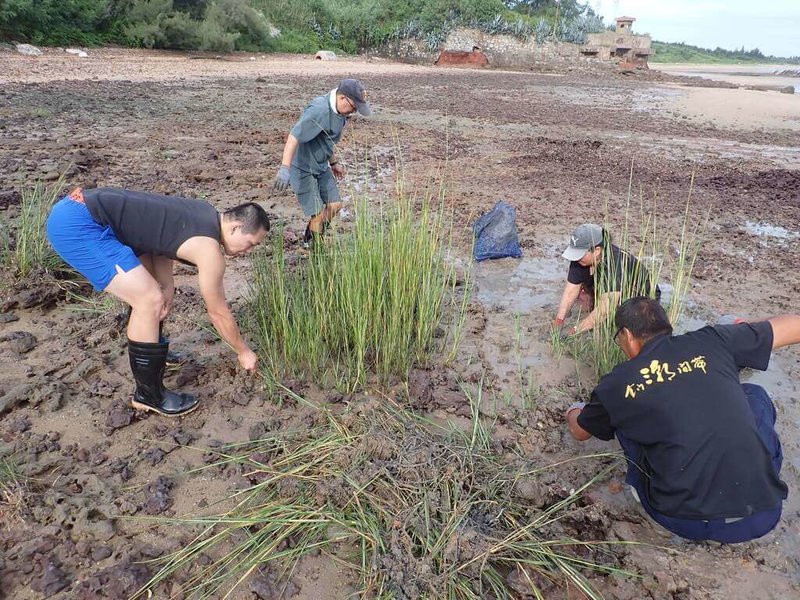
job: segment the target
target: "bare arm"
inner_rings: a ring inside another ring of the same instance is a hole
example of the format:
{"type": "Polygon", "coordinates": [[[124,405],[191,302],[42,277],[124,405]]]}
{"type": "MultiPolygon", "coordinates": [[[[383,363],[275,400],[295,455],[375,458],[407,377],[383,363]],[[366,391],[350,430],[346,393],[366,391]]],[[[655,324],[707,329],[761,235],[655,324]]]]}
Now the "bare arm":
{"type": "Polygon", "coordinates": [[[598,319],[603,319],[605,316],[614,312],[619,304],[621,299],[621,292],[608,292],[610,293],[601,294],[598,300],[597,305],[593,311],[585,318],[580,322],[576,328],[576,333],[591,330],[595,325],[598,319]]]}
{"type": "Polygon", "coordinates": [[[800,315],[780,315],[768,319],[772,327],[773,333],[773,349],[800,343],[800,315]]]}
{"type": "Polygon", "coordinates": [[[155,278],[161,287],[165,300],[160,319],[163,320],[171,310],[173,304],[175,287],[173,274],[174,260],[164,256],[153,256],[152,261],[155,278]]]}
{"type": "Polygon", "coordinates": [[[166,256],[153,256],[153,265],[155,278],[162,288],[167,289],[174,289],[174,282],[173,273],[174,261],[166,256]]]}
{"type": "Polygon", "coordinates": [[[557,320],[565,320],[580,295],[581,285],[567,282],[563,291],[556,317],[557,320]]]}
{"type": "Polygon", "coordinates": [[[237,354],[249,349],[241,334],[225,297],[223,283],[223,278],[225,267],[224,259],[220,253],[218,260],[208,260],[198,266],[198,277],[200,290],[205,302],[207,311],[214,326],[223,338],[237,354]]]}
{"type": "Polygon", "coordinates": [[[225,260],[216,241],[209,238],[191,238],[180,247],[178,252],[197,265],[199,286],[211,321],[215,328],[226,343],[237,353],[239,362],[247,371],[255,371],[257,358],[243,338],[225,297],[223,282],[225,267],[225,260]]]}
{"type": "Polygon", "coordinates": [[[299,143],[298,139],[296,138],[290,133],[287,138],[282,157],[282,165],[287,167],[291,167],[292,162],[296,153],[299,143]]]}

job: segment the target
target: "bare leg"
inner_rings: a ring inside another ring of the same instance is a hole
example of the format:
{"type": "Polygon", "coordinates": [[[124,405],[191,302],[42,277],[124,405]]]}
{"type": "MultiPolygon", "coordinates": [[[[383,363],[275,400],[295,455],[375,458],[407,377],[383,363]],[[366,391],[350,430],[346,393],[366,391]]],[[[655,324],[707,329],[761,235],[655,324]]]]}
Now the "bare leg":
{"type": "Polygon", "coordinates": [[[159,285],[143,265],[126,272],[119,271],[107,287],[106,291],[130,305],[132,310],[128,324],[127,331],[129,340],[146,343],[158,343],[160,315],[165,301],[159,285]]]}
{"type": "Polygon", "coordinates": [[[325,228],[339,212],[342,206],[342,202],[334,202],[326,205],[322,211],[310,219],[309,224],[309,228],[311,232],[320,234],[323,233],[325,228]]]}

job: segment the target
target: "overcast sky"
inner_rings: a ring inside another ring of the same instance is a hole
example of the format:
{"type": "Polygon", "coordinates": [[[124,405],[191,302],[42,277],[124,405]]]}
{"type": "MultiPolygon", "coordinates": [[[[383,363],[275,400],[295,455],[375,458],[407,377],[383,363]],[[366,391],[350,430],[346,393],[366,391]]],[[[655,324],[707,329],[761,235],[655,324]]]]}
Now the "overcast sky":
{"type": "Polygon", "coordinates": [[[650,33],[655,40],[670,42],[680,42],[708,48],[722,47],[728,49],[744,47],[749,50],[757,47],[766,55],[787,56],[800,56],[800,0],[588,0],[589,4],[610,24],[618,16],[629,16],[637,18],[633,26],[634,33],[650,33]]]}

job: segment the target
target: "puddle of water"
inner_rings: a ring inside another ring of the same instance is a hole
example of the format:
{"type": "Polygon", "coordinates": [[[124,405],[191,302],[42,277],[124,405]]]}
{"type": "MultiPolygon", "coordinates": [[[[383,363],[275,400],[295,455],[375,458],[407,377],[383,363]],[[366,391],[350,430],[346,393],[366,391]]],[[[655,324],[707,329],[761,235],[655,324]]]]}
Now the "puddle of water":
{"type": "Polygon", "coordinates": [[[765,223],[758,223],[750,221],[746,221],[744,229],[749,234],[761,237],[767,237],[776,238],[782,240],[788,240],[800,238],[800,233],[786,229],[786,228],[765,223]]]}
{"type": "Polygon", "coordinates": [[[488,307],[494,308],[501,307],[517,313],[529,313],[533,311],[558,302],[566,276],[568,266],[565,260],[555,258],[491,259],[475,265],[476,299],[488,307]]]}

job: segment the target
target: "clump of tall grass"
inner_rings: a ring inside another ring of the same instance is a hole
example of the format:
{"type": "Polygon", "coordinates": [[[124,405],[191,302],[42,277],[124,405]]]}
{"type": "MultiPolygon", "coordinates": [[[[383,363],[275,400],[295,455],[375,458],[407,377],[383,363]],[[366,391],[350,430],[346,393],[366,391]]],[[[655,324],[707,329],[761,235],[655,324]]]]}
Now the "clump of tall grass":
{"type": "Polygon", "coordinates": [[[566,350],[578,360],[591,365],[598,377],[605,375],[626,358],[614,339],[617,329],[614,319],[617,306],[629,298],[642,295],[648,290],[651,297],[655,297],[658,284],[668,282],[671,286],[671,293],[665,308],[671,323],[675,325],[683,314],[685,299],[691,285],[691,277],[709,217],[708,211],[699,213],[691,201],[694,179],[692,175],[681,226],[676,229],[672,223],[664,223],[659,220],[657,197],[650,204],[640,195],[638,210],[633,206],[630,186],[620,227],[615,232],[609,208],[605,209],[604,230],[615,233],[613,243],[639,259],[636,267],[629,272],[617,273],[617,266],[610,258],[611,252],[607,250],[603,253],[603,276],[595,280],[594,302],[597,318],[591,331],[562,340],[555,330],[550,340],[555,355],[559,356],[566,350]],[[609,288],[607,281],[613,281],[620,274],[622,284],[620,294],[613,296],[606,293],[609,288]]]}
{"type": "Polygon", "coordinates": [[[13,457],[0,457],[0,528],[10,528],[14,525],[20,524],[24,522],[22,515],[28,501],[27,495],[28,489],[26,479],[20,466],[13,457]]]}
{"type": "Polygon", "coordinates": [[[63,262],[53,250],[46,237],[46,222],[51,208],[58,198],[64,183],[63,177],[49,185],[39,182],[35,183],[33,187],[22,189],[19,213],[12,231],[4,232],[2,246],[0,250],[0,263],[11,270],[17,277],[24,278],[36,271],[51,271],[63,267],[63,262]]]}
{"type": "Polygon", "coordinates": [[[457,341],[467,304],[455,288],[461,284],[468,294],[468,282],[458,281],[454,263],[446,258],[451,247],[452,217],[445,211],[442,196],[426,196],[418,201],[398,186],[397,198],[372,207],[363,195],[356,198],[354,226],[350,232],[330,231],[312,250],[307,261],[290,268],[284,250],[282,231],[276,233],[271,252],[255,254],[251,310],[254,332],[270,380],[279,381],[285,376],[303,377],[351,391],[364,385],[372,372],[385,382],[393,376],[404,378],[412,364],[425,362],[437,348],[443,349],[448,337],[440,334],[447,327],[457,341]]]}
{"type": "Polygon", "coordinates": [[[234,494],[235,508],[221,515],[168,520],[169,524],[201,527],[201,533],[179,550],[159,560],[162,568],[135,597],[142,597],[179,571],[188,598],[225,598],[252,573],[263,566],[288,575],[303,556],[322,551],[351,568],[362,598],[396,598],[509,599],[519,597],[519,582],[513,590],[508,577],[515,570],[531,596],[543,599],[542,585],[575,586],[589,598],[599,598],[588,577],[600,573],[621,573],[606,544],[572,540],[557,523],[572,511],[580,511],[579,498],[585,488],[617,464],[606,465],[595,478],[541,509],[513,494],[519,478],[531,475],[504,463],[503,457],[492,451],[491,437],[478,413],[478,394],[471,400],[473,425],[466,431],[441,429],[393,404],[388,398],[373,400],[339,416],[326,412],[322,424],[309,430],[276,431],[263,439],[219,449],[219,462],[201,468],[230,468],[243,472],[252,485],[234,494]],[[199,562],[201,553],[212,560],[199,562]]]}

